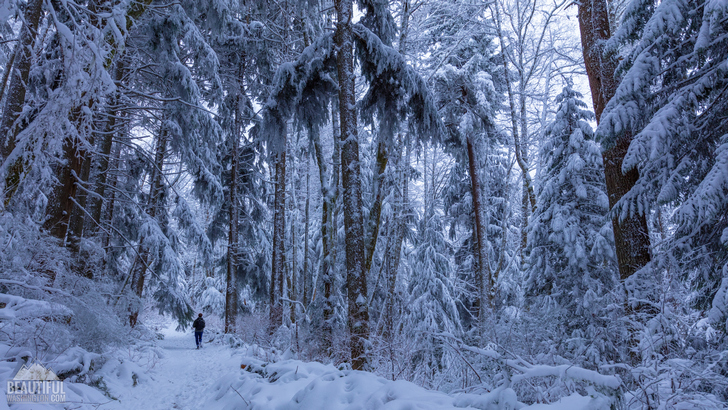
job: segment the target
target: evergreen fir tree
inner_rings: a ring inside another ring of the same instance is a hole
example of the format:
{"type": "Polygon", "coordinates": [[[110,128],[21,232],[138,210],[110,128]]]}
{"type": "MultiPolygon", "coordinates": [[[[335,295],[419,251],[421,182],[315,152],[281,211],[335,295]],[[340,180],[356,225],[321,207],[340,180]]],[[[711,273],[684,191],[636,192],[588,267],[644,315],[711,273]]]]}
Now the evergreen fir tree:
{"type": "Polygon", "coordinates": [[[588,121],[594,118],[579,94],[567,85],[557,99],[560,105],[556,117],[546,131],[540,154],[543,165],[543,176],[537,199],[537,210],[534,214],[529,234],[530,262],[527,271],[526,289],[528,302],[532,305],[545,307],[548,312],[544,315],[553,319],[557,326],[570,334],[575,331],[591,337],[596,318],[601,317],[605,305],[603,299],[616,285],[612,232],[607,215],[608,209],[600,146],[595,142],[592,129],[588,121]]]}
{"type": "Polygon", "coordinates": [[[444,235],[444,228],[440,216],[431,211],[429,216],[422,219],[416,245],[410,257],[411,277],[409,284],[410,298],[404,318],[403,330],[406,334],[415,335],[416,344],[412,353],[413,357],[412,368],[419,383],[429,384],[435,376],[450,365],[446,349],[438,334],[445,333],[458,336],[461,332],[460,319],[453,293],[453,282],[449,251],[450,247],[444,235]]]}

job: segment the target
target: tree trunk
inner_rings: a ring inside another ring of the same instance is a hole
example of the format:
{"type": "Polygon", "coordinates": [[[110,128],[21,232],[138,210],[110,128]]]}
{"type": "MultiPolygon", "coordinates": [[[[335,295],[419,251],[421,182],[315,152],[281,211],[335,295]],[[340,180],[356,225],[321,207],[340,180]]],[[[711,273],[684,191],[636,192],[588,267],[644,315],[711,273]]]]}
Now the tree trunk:
{"type": "Polygon", "coordinates": [[[365,253],[363,236],[364,232],[362,211],[361,174],[355,105],[355,96],[353,54],[353,29],[352,25],[353,5],[351,0],[336,0],[337,24],[335,38],[337,49],[337,69],[338,73],[342,148],[341,157],[343,192],[343,203],[346,243],[346,278],[348,297],[348,327],[350,334],[350,346],[353,370],[361,370],[368,367],[366,347],[369,330],[369,316],[367,304],[367,286],[364,257],[365,253]]]}
{"type": "MultiPolygon", "coordinates": [[[[521,137],[525,140],[527,138],[526,131],[527,133],[525,114],[525,90],[521,89],[521,116],[520,120],[521,128],[519,132],[519,117],[515,99],[515,93],[510,78],[508,64],[505,54],[502,54],[502,61],[509,102],[511,125],[514,143],[514,150],[517,164],[521,170],[523,185],[522,210],[521,245],[519,251],[522,264],[524,261],[527,244],[528,220],[529,215],[535,211],[536,203],[535,194],[529,171],[529,167],[522,142],[521,137]]],[[[501,43],[505,45],[500,18],[500,10],[498,4],[494,4],[494,12],[496,19],[496,30],[501,43]]]]}
{"type": "MultiPolygon", "coordinates": [[[[110,181],[107,175],[108,186],[112,189],[108,199],[106,202],[106,206],[104,209],[102,220],[100,223],[111,223],[114,213],[116,201],[116,190],[118,182],[118,176],[112,174],[110,181]]],[[[112,160],[109,166],[109,170],[118,168],[120,161],[121,151],[121,147],[117,145],[112,148],[112,160]]],[[[103,239],[102,241],[104,249],[108,247],[111,239],[111,234],[106,230],[103,234],[103,239]]]]}
{"type": "MultiPolygon", "coordinates": [[[[90,213],[93,220],[100,224],[101,220],[102,210],[105,199],[106,189],[111,155],[114,137],[117,131],[117,115],[121,115],[121,112],[117,111],[120,101],[120,92],[117,90],[112,96],[107,107],[107,119],[103,134],[100,139],[99,146],[99,155],[95,188],[95,195],[93,196],[90,213]]],[[[127,70],[123,59],[119,58],[116,63],[115,74],[115,84],[119,89],[127,70]]]]}
{"type": "Polygon", "coordinates": [[[370,271],[379,234],[381,221],[382,204],[384,197],[384,188],[383,190],[384,175],[388,162],[388,154],[385,142],[380,140],[377,145],[376,168],[373,184],[374,194],[372,207],[369,213],[367,240],[365,248],[365,264],[364,268],[366,273],[370,271]]]}
{"type": "Polygon", "coordinates": [[[306,156],[306,198],[304,216],[305,221],[304,226],[304,262],[302,276],[302,302],[304,307],[308,307],[309,299],[310,280],[309,278],[310,274],[309,270],[310,258],[309,244],[310,216],[310,152],[307,151],[306,156]]]}
{"type": "MultiPolygon", "coordinates": [[[[0,101],[4,100],[3,99],[6,88],[10,75],[13,70],[11,69],[7,69],[3,75],[2,81],[0,85],[0,101]]],[[[12,52],[9,59],[6,64],[6,68],[12,68],[17,54],[16,52],[12,52]]]]}
{"type": "MultiPolygon", "coordinates": [[[[290,166],[293,172],[290,178],[290,190],[291,194],[288,200],[290,226],[290,267],[287,267],[288,274],[286,275],[287,281],[287,294],[289,313],[289,319],[291,324],[295,324],[296,320],[296,312],[297,304],[293,302],[297,300],[298,263],[297,256],[298,258],[298,207],[296,199],[297,194],[296,189],[296,180],[298,176],[296,157],[292,154],[290,166]]],[[[293,146],[290,152],[295,153],[293,146]]]]}
{"type": "Polygon", "coordinates": [[[71,177],[74,182],[74,200],[69,204],[71,209],[69,220],[66,245],[71,252],[75,260],[77,272],[91,279],[93,275],[91,270],[86,269],[84,258],[79,254],[80,250],[80,243],[83,236],[86,217],[86,207],[88,195],[88,189],[87,182],[89,181],[91,165],[91,153],[85,150],[80,150],[78,154],[81,163],[80,170],[80,174],[75,174],[71,177]]]}
{"type": "Polygon", "coordinates": [[[469,165],[469,171],[471,182],[471,191],[473,207],[473,211],[475,216],[474,225],[474,234],[476,242],[477,274],[476,272],[477,287],[479,296],[478,305],[479,331],[483,333],[486,315],[486,308],[493,308],[493,279],[490,273],[490,268],[487,256],[485,233],[482,209],[481,187],[477,171],[476,156],[472,138],[467,137],[467,150],[469,165]]]}
{"type": "Polygon", "coordinates": [[[410,146],[406,136],[402,136],[405,154],[403,159],[400,154],[397,166],[398,170],[398,181],[401,186],[401,191],[395,187],[395,193],[394,214],[396,218],[394,232],[393,244],[386,249],[387,254],[385,267],[386,271],[387,285],[387,297],[385,307],[385,325],[384,338],[391,343],[394,338],[394,320],[395,314],[394,310],[396,285],[398,269],[401,258],[401,253],[406,225],[405,218],[407,210],[408,192],[408,184],[409,178],[407,174],[410,158],[410,146]]]}
{"type": "MultiPolygon", "coordinates": [[[[167,133],[165,129],[162,129],[157,140],[155,158],[155,168],[152,174],[149,196],[149,203],[147,209],[147,215],[151,218],[155,218],[161,205],[163,186],[163,170],[167,147],[167,133]]],[[[139,303],[141,304],[146,278],[146,274],[150,264],[154,257],[152,250],[149,246],[145,245],[146,238],[142,236],[139,240],[139,247],[133,267],[131,286],[133,292],[139,299],[139,303]]],[[[132,307],[129,318],[131,327],[136,326],[141,305],[133,307],[132,307]]]]}
{"type": "Polygon", "coordinates": [[[238,97],[235,113],[235,125],[232,145],[229,196],[229,229],[227,255],[226,287],[225,304],[224,333],[236,333],[236,319],[238,311],[237,274],[239,210],[238,187],[237,188],[239,161],[239,145],[240,137],[238,133],[242,128],[240,125],[240,117],[241,104],[240,97],[238,97]]]}
{"type": "MultiPolygon", "coordinates": [[[[43,0],[29,0],[24,12],[24,22],[19,34],[19,41],[14,51],[15,55],[14,60],[15,65],[6,69],[12,70],[2,117],[0,121],[0,160],[6,161],[16,147],[16,138],[21,129],[20,125],[15,123],[22,111],[25,100],[27,84],[32,61],[32,53],[41,19],[43,0]]],[[[19,183],[22,172],[22,160],[18,158],[7,169],[5,179],[5,203],[9,202],[19,183]]]]}
{"type": "MultiPolygon", "coordinates": [[[[65,242],[69,227],[70,218],[75,207],[74,202],[78,186],[78,176],[82,173],[85,157],[84,152],[79,152],[78,145],[75,140],[69,137],[65,137],[63,144],[63,156],[66,160],[66,163],[61,163],[54,167],[54,173],[58,179],[59,183],[54,186],[48,202],[47,213],[47,218],[43,226],[52,235],[65,242]]],[[[73,117],[77,117],[80,111],[75,111],[73,117]]],[[[72,118],[72,122],[77,121],[77,118],[72,118]]]]}
{"type": "MultiPolygon", "coordinates": [[[[615,215],[612,220],[615,242],[617,259],[619,264],[620,278],[624,281],[651,261],[650,248],[650,241],[646,215],[631,215],[620,222],[619,215],[615,215]]],[[[635,184],[639,177],[638,171],[635,167],[625,174],[622,170],[622,164],[631,140],[631,134],[629,138],[623,137],[619,139],[616,146],[602,151],[605,170],[605,177],[610,209],[614,208],[617,203],[635,184]]]]}
{"type": "MultiPolygon", "coordinates": [[[[615,74],[617,63],[615,56],[604,56],[604,44],[611,36],[607,0],[584,0],[579,7],[578,13],[585,65],[589,81],[597,124],[606,105],[615,94],[618,84],[615,74]]],[[[650,240],[645,215],[631,215],[621,221],[617,215],[612,219],[620,277],[624,280],[646,265],[651,260],[650,251],[650,240]]],[[[625,174],[622,171],[622,162],[633,137],[630,132],[624,132],[613,147],[604,147],[603,154],[607,192],[611,209],[634,186],[639,176],[636,168],[625,174]]]]}
{"type": "MultiPolygon", "coordinates": [[[[276,171],[275,182],[274,214],[273,227],[273,247],[270,298],[270,331],[273,332],[282,325],[282,317],[283,311],[281,297],[284,296],[283,290],[285,266],[285,202],[286,145],[285,141],[282,145],[281,151],[275,154],[275,167],[276,171]]],[[[284,135],[281,137],[286,140],[288,136],[284,135]]]]}
{"type": "MultiPolygon", "coordinates": [[[[332,250],[335,246],[335,239],[332,224],[333,211],[335,207],[333,201],[336,194],[338,183],[338,169],[334,160],[331,178],[327,174],[327,162],[324,158],[319,133],[311,134],[318,168],[321,187],[322,203],[321,225],[322,257],[320,268],[320,275],[323,286],[324,295],[323,320],[322,350],[327,351],[331,348],[332,334],[331,321],[333,317],[332,285],[333,281],[333,275],[332,250]]],[[[334,142],[338,137],[338,115],[335,102],[332,106],[332,125],[334,142]]],[[[333,160],[336,156],[337,144],[334,144],[333,160]]]]}
{"type": "MultiPolygon", "coordinates": [[[[406,226],[405,217],[407,210],[408,191],[410,152],[409,135],[405,133],[400,135],[399,142],[401,148],[396,155],[396,180],[394,190],[394,204],[393,215],[395,216],[393,233],[388,238],[385,258],[386,262],[383,268],[387,283],[387,295],[384,312],[385,313],[383,339],[389,343],[389,350],[392,367],[392,380],[396,378],[394,371],[394,353],[393,345],[395,334],[394,324],[395,316],[396,288],[397,277],[406,226]],[[401,155],[404,150],[404,159],[401,155]]],[[[411,13],[409,0],[402,0],[402,12],[398,50],[401,55],[405,57],[407,46],[407,39],[409,32],[409,21],[411,13]]]]}

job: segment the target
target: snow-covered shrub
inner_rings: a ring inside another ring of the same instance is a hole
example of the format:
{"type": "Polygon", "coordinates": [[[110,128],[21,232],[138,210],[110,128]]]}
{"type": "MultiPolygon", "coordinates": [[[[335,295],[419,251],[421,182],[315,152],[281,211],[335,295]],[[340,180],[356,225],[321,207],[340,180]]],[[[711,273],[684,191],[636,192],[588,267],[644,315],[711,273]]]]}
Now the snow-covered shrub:
{"type": "MultiPolygon", "coordinates": [[[[92,361],[99,359],[97,355],[109,347],[127,340],[127,335],[113,307],[115,284],[105,281],[102,274],[92,280],[71,271],[71,259],[66,248],[62,247],[58,241],[40,229],[34,221],[16,216],[10,212],[2,212],[0,216],[0,240],[4,249],[0,254],[0,343],[27,348],[30,353],[29,358],[55,363],[57,371],[66,377],[88,373],[92,361]]],[[[90,263],[86,265],[97,269],[101,267],[90,263]]]]}

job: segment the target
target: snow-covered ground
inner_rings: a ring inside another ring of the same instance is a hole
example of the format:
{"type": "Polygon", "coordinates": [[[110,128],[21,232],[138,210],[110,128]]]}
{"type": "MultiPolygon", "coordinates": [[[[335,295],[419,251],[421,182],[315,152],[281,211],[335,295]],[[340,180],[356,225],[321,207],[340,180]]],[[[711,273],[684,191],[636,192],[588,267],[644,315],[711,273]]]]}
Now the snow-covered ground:
{"type": "Polygon", "coordinates": [[[333,366],[312,362],[307,363],[297,360],[282,360],[276,363],[266,363],[248,357],[243,359],[245,370],[221,378],[213,387],[214,394],[205,404],[204,409],[233,410],[237,409],[274,410],[379,410],[446,410],[463,409],[508,410],[522,409],[533,410],[592,410],[609,409],[609,402],[603,398],[592,398],[574,394],[555,403],[526,406],[518,402],[514,390],[502,388],[484,395],[468,394],[450,395],[437,391],[428,390],[403,380],[391,381],[367,372],[337,369],[333,366]]]}
{"type": "Polygon", "coordinates": [[[195,348],[193,332],[177,332],[172,327],[162,330],[165,339],[159,341],[158,349],[152,363],[145,363],[149,370],[144,374],[137,376],[137,386],[129,385],[129,377],[125,377],[124,373],[129,371],[127,366],[117,364],[103,370],[110,395],[118,399],[98,408],[106,410],[154,410],[187,409],[194,410],[207,408],[204,404],[211,394],[211,389],[217,380],[229,373],[240,373],[240,357],[235,358],[235,351],[227,346],[207,343],[199,350],[195,348]],[[113,375],[119,376],[114,380],[113,375]]]}
{"type": "MultiPolygon", "coordinates": [[[[502,387],[485,394],[466,394],[450,395],[437,391],[428,390],[406,381],[391,381],[367,372],[355,371],[314,362],[305,362],[284,356],[277,361],[260,361],[266,352],[252,345],[235,349],[220,343],[206,343],[202,349],[195,349],[193,332],[176,332],[171,325],[160,332],[165,336],[154,345],[140,345],[125,351],[120,350],[109,356],[102,368],[95,371],[94,376],[98,389],[82,384],[65,382],[68,397],[66,405],[12,405],[10,409],[56,409],[151,410],[186,409],[224,410],[247,409],[266,410],[379,410],[431,410],[464,409],[507,410],[521,409],[536,410],[596,410],[609,408],[609,401],[605,397],[573,395],[566,397],[555,403],[527,406],[517,401],[515,392],[509,388],[502,387]]],[[[12,377],[6,370],[1,376],[12,377]]]]}

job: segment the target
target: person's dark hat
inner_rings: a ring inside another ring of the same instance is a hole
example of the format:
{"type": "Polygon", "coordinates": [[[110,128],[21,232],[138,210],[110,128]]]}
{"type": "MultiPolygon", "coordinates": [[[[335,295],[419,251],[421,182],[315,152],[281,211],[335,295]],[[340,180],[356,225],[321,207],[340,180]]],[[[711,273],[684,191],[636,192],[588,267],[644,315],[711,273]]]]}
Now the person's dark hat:
{"type": "Polygon", "coordinates": [[[203,315],[204,314],[200,313],[199,312],[198,317],[202,317],[203,315]]]}

